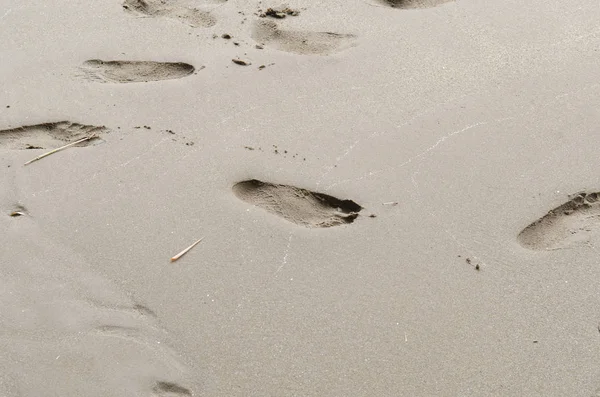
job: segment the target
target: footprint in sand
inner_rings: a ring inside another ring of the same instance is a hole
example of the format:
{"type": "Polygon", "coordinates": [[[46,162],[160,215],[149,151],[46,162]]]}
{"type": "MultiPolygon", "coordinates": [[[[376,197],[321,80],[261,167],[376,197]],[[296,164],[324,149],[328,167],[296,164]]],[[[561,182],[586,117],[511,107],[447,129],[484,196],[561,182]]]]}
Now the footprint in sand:
{"type": "MultiPolygon", "coordinates": [[[[89,136],[94,133],[99,134],[107,133],[108,129],[103,126],[84,125],[67,121],[63,121],[26,126],[22,126],[14,129],[0,130],[0,149],[22,150],[27,149],[53,149],[89,136]]],[[[97,138],[85,141],[74,146],[81,147],[92,145],[102,140],[97,138]]]]}
{"type": "Polygon", "coordinates": [[[252,38],[256,41],[260,43],[278,50],[303,55],[330,55],[347,49],[356,45],[356,36],[351,34],[345,34],[326,32],[300,31],[279,29],[277,22],[262,20],[255,23],[252,34],[252,38]]]}
{"type": "Polygon", "coordinates": [[[380,4],[392,8],[405,9],[428,8],[435,7],[455,0],[376,0],[377,4],[380,4]]]}
{"type": "Polygon", "coordinates": [[[288,185],[267,183],[255,179],[240,182],[234,185],[232,189],[235,195],[240,199],[296,224],[311,228],[323,228],[352,223],[357,217],[362,207],[353,201],[349,200],[343,200],[324,194],[311,191],[288,185]]]}
{"type": "Polygon", "coordinates": [[[114,61],[88,60],[79,68],[83,73],[84,77],[90,80],[107,83],[126,83],[145,82],[177,79],[191,75],[195,70],[194,66],[186,63],[155,62],[151,61],[114,61]]]}
{"type": "Polygon", "coordinates": [[[123,7],[126,11],[141,17],[164,17],[178,20],[192,27],[201,27],[206,28],[216,25],[216,19],[210,12],[199,9],[192,6],[187,6],[184,1],[171,0],[167,1],[163,0],[124,0],[123,7]]]}
{"type": "Polygon", "coordinates": [[[543,217],[526,227],[518,236],[518,240],[522,246],[534,250],[549,250],[566,248],[587,242],[591,232],[600,228],[600,193],[579,193],[573,199],[550,211],[543,217]]]}

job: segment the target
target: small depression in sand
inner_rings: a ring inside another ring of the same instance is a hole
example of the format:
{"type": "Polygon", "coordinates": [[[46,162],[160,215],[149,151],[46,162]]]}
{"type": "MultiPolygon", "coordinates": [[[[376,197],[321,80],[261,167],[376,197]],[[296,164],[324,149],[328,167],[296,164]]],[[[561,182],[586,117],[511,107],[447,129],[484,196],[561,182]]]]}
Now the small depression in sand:
{"type": "Polygon", "coordinates": [[[551,210],[544,216],[526,227],[518,236],[519,243],[524,247],[534,250],[549,250],[567,248],[587,243],[591,233],[600,231],[600,193],[580,193],[570,200],[558,207],[551,210]]]}
{"type": "Polygon", "coordinates": [[[207,28],[216,25],[216,18],[208,11],[202,10],[198,8],[189,6],[184,1],[171,0],[167,1],[163,0],[125,0],[123,4],[124,10],[137,16],[144,17],[163,17],[177,20],[192,27],[198,27],[207,28]]]}
{"type": "Polygon", "coordinates": [[[377,5],[378,4],[392,8],[402,9],[406,9],[429,8],[439,6],[446,3],[455,1],[453,0],[375,0],[377,5]]]}
{"type": "Polygon", "coordinates": [[[161,382],[156,382],[153,388],[154,395],[157,397],[172,397],[181,396],[183,397],[188,396],[192,396],[192,392],[188,389],[181,386],[175,383],[169,382],[165,382],[159,381],[161,382]]]}
{"type": "Polygon", "coordinates": [[[291,30],[284,30],[279,28],[276,22],[263,20],[255,23],[252,34],[252,38],[256,41],[267,46],[281,51],[304,55],[328,55],[336,53],[355,46],[356,36],[351,34],[346,34],[327,32],[322,32],[291,30]]]}
{"type": "Polygon", "coordinates": [[[83,73],[84,77],[92,81],[111,83],[130,83],[169,80],[182,78],[191,75],[195,70],[194,66],[186,63],[180,63],[144,61],[122,61],[118,60],[112,61],[92,60],[88,60],[79,68],[83,73]]]}
{"type": "MultiPolygon", "coordinates": [[[[67,121],[53,122],[27,126],[23,126],[11,129],[0,130],[0,149],[22,150],[27,149],[53,149],[78,140],[94,134],[100,134],[108,132],[107,128],[103,126],[84,125],[67,121]]],[[[84,141],[74,146],[79,147],[90,146],[102,140],[97,138],[84,141]]]]}
{"type": "Polygon", "coordinates": [[[358,213],[362,210],[361,206],[351,200],[342,200],[329,195],[315,192],[289,185],[268,183],[253,179],[240,182],[234,185],[232,189],[234,194],[240,199],[250,204],[254,205],[295,224],[310,228],[326,228],[351,223],[358,217],[358,213]]]}

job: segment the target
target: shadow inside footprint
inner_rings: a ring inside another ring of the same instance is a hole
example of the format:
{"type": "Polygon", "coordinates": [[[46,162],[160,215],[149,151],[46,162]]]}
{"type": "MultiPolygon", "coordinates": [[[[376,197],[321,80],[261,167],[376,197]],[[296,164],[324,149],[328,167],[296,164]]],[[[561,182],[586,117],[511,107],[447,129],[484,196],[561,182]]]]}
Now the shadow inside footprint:
{"type": "Polygon", "coordinates": [[[358,217],[358,213],[362,210],[361,206],[351,200],[343,200],[327,195],[288,185],[274,184],[253,179],[236,183],[232,189],[235,195],[242,200],[256,206],[296,224],[311,228],[324,228],[351,223],[358,217]]]}
{"type": "Polygon", "coordinates": [[[186,63],[180,63],[144,61],[113,61],[89,60],[84,62],[80,69],[86,78],[93,81],[116,83],[127,83],[144,82],[177,79],[191,75],[195,70],[194,66],[186,63]]]}
{"type": "Polygon", "coordinates": [[[201,27],[206,28],[216,25],[216,18],[209,12],[197,8],[189,7],[181,1],[173,0],[169,1],[161,0],[124,0],[123,7],[126,11],[139,16],[146,17],[165,17],[178,20],[192,27],[201,27]]]}
{"type": "MultiPolygon", "coordinates": [[[[14,129],[0,130],[0,148],[16,150],[35,149],[53,149],[78,140],[94,134],[99,134],[108,132],[107,128],[103,126],[84,125],[67,121],[47,123],[27,126],[22,126],[14,129]]],[[[95,144],[102,140],[97,138],[84,141],[74,146],[78,147],[83,147],[95,144]]]]}
{"type": "Polygon", "coordinates": [[[349,48],[355,46],[356,36],[351,34],[344,34],[328,32],[298,31],[280,29],[276,23],[272,21],[261,20],[256,22],[252,33],[252,37],[255,41],[278,50],[293,53],[305,55],[329,55],[349,48]]]}
{"type": "Polygon", "coordinates": [[[569,201],[550,211],[543,217],[526,227],[518,236],[518,241],[523,247],[535,250],[548,250],[566,248],[581,243],[587,242],[589,233],[596,229],[600,229],[600,193],[579,193],[569,201]]]}
{"type": "Polygon", "coordinates": [[[376,0],[378,4],[390,7],[391,8],[406,9],[425,8],[429,8],[438,6],[456,0],[376,0]]]}
{"type": "Polygon", "coordinates": [[[191,391],[175,383],[169,382],[156,382],[153,388],[153,391],[157,397],[173,397],[188,396],[192,396],[191,391]]]}

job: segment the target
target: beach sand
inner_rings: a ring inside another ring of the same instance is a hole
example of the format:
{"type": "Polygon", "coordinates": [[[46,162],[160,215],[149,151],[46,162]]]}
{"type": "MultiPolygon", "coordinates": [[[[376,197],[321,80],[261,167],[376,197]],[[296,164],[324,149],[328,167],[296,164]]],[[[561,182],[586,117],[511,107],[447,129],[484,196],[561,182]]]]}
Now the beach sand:
{"type": "Polygon", "coordinates": [[[296,1],[262,16],[270,8],[284,5],[265,1],[121,0],[82,2],[51,0],[42,3],[5,1],[0,6],[2,96],[0,100],[0,306],[0,397],[224,396],[600,396],[600,392],[599,191],[595,152],[600,142],[600,34],[598,1],[392,1],[366,0],[296,1]],[[24,166],[26,161],[95,132],[99,136],[24,166]],[[200,243],[174,262],[169,259],[204,236],[200,243]]]}

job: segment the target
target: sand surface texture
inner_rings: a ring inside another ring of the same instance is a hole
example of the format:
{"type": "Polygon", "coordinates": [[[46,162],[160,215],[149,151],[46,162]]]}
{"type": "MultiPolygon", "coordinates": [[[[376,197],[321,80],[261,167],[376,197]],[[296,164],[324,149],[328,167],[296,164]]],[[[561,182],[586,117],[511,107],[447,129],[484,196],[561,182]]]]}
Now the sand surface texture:
{"type": "Polygon", "coordinates": [[[0,234],[0,397],[361,396],[526,396],[587,397],[600,396],[600,180],[596,165],[600,136],[600,6],[597,1],[346,0],[278,2],[229,0],[122,0],[25,2],[0,1],[0,234]],[[83,141],[24,166],[30,160],[79,140],[83,141]],[[204,236],[202,241],[180,257],[176,255],[204,236]]]}

